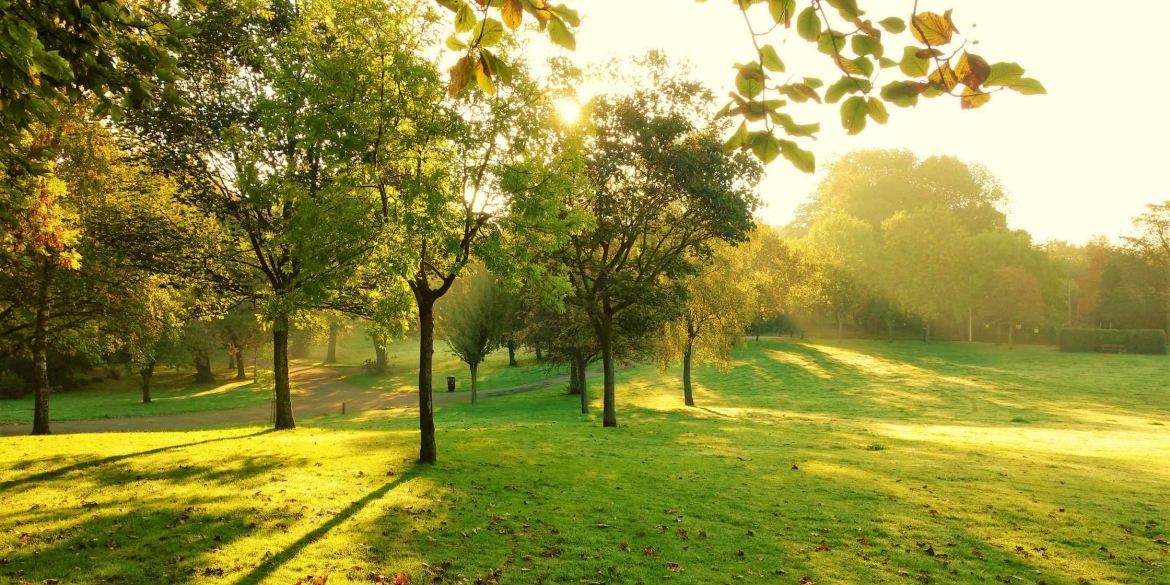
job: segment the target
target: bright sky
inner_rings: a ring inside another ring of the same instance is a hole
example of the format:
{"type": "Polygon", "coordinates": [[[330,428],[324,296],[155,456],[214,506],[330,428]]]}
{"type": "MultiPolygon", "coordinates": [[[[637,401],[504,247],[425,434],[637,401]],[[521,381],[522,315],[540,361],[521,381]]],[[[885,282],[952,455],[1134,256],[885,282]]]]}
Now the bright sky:
{"type": "MultiPolygon", "coordinates": [[[[960,111],[957,98],[922,100],[913,110],[890,107],[891,119],[885,127],[871,123],[861,135],[848,137],[840,126],[838,104],[799,106],[791,111],[798,122],[821,121],[819,141],[802,143],[816,152],[819,167],[839,153],[862,148],[908,148],[923,156],[949,154],[986,165],[1001,179],[1011,198],[1008,211],[1011,227],[1028,229],[1038,241],[1061,239],[1082,243],[1098,233],[1114,238],[1130,231],[1130,219],[1150,203],[1170,198],[1170,191],[1161,180],[1168,151],[1162,142],[1170,133],[1165,104],[1170,86],[1154,64],[1164,48],[1157,29],[1170,21],[1170,3],[1148,0],[1114,5],[1065,0],[920,0],[919,9],[940,12],[951,6],[959,32],[981,42],[972,49],[990,62],[1016,61],[1048,88],[1047,96],[1024,96],[1011,92],[998,93],[980,110],[960,111]]],[[[584,15],[576,55],[580,62],[600,61],[613,56],[639,55],[657,47],[694,63],[694,75],[725,96],[733,85],[732,63],[752,61],[754,54],[741,14],[726,0],[698,4],[690,0],[575,0],[569,4],[584,15]]],[[[772,164],[759,191],[768,206],[761,214],[768,223],[785,224],[822,176],[799,173],[781,158],[772,164]]],[[[787,72],[819,77],[830,83],[837,78],[827,60],[792,31],[777,30],[769,39],[787,65],[787,72]]],[[[861,8],[885,8],[881,16],[907,16],[913,0],[868,0],[861,8]]],[[[902,34],[886,47],[896,61],[911,37],[902,34]]]]}

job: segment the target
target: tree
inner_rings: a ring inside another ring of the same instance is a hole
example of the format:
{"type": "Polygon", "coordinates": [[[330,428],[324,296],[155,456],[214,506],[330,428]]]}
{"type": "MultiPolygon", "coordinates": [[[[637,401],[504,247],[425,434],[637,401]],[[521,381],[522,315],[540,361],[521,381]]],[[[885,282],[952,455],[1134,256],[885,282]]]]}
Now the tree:
{"type": "Polygon", "coordinates": [[[189,77],[181,83],[190,103],[187,107],[160,108],[131,117],[131,126],[142,140],[136,147],[156,171],[175,178],[179,199],[218,222],[217,246],[205,249],[210,258],[193,252],[185,261],[198,267],[199,277],[229,295],[254,303],[271,327],[273,350],[277,429],[294,429],[288,366],[289,319],[300,311],[329,307],[338,290],[349,285],[356,267],[371,253],[372,210],[368,201],[354,196],[356,178],[351,163],[365,151],[349,137],[355,105],[349,80],[349,43],[336,42],[328,2],[305,5],[277,1],[266,11],[254,11],[244,5],[213,3],[200,15],[199,32],[184,44],[179,57],[189,77]]]}
{"type": "Polygon", "coordinates": [[[892,297],[905,311],[921,316],[925,322],[924,341],[929,341],[932,322],[940,317],[957,315],[969,306],[970,287],[970,238],[959,220],[947,209],[938,206],[924,208],[910,213],[900,212],[884,223],[882,229],[885,241],[883,266],[887,285],[892,297]]]}
{"type": "Polygon", "coordinates": [[[854,317],[867,298],[867,288],[864,272],[869,265],[876,245],[871,227],[859,219],[840,213],[818,217],[799,244],[812,261],[815,271],[811,280],[816,304],[828,310],[837,324],[839,339],[843,338],[844,322],[854,317]]]}
{"type": "Polygon", "coordinates": [[[884,222],[900,211],[912,212],[927,206],[941,206],[951,211],[972,236],[983,231],[1006,229],[1006,217],[1001,209],[1006,201],[1006,195],[997,179],[984,166],[965,163],[951,156],[931,157],[921,161],[912,152],[904,150],[862,150],[849,153],[830,164],[827,175],[819,184],[810,201],[800,205],[794,225],[806,230],[821,216],[842,213],[861,219],[878,231],[884,222]]]}
{"type": "Polygon", "coordinates": [[[565,168],[574,170],[567,184],[558,185],[564,216],[579,222],[550,257],[567,276],[573,289],[567,301],[578,306],[588,316],[602,354],[604,377],[604,427],[617,426],[614,369],[615,331],[635,332],[641,324],[646,332],[657,331],[662,321],[675,317],[683,296],[682,280],[696,273],[716,242],[743,242],[752,227],[756,199],[751,190],[761,174],[758,166],[744,155],[725,155],[719,144],[720,125],[701,123],[712,94],[694,82],[672,75],[673,69],[662,55],[652,53],[640,63],[642,84],[627,95],[605,95],[592,99],[578,133],[564,143],[565,168]]]}
{"type": "Polygon", "coordinates": [[[439,307],[439,329],[452,353],[469,366],[471,378],[471,403],[477,402],[477,369],[484,359],[503,344],[508,320],[514,311],[509,294],[499,288],[495,278],[480,266],[456,283],[439,307]]]}
{"type": "Polygon", "coordinates": [[[742,338],[755,313],[757,288],[752,268],[752,251],[744,247],[717,245],[711,261],[701,269],[699,274],[686,280],[686,299],[679,317],[666,323],[655,347],[660,370],[681,360],[683,365],[684,403],[688,406],[695,406],[692,387],[692,363],[712,362],[722,369],[729,369],[731,362],[731,350],[742,338]]]}
{"type": "Polygon", "coordinates": [[[997,336],[998,343],[1001,322],[1006,322],[1008,326],[1008,340],[1009,346],[1013,344],[1013,334],[1016,323],[1040,317],[1043,313],[1044,306],[1039,283],[1035,277],[1024,269],[1017,266],[1005,266],[997,269],[984,286],[983,305],[986,316],[996,322],[997,336]]]}

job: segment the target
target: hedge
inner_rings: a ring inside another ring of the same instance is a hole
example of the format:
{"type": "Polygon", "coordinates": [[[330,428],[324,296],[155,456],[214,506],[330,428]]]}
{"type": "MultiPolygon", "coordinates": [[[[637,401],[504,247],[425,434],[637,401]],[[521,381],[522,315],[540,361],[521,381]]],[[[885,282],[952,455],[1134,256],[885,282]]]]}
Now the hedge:
{"type": "Polygon", "coordinates": [[[1167,349],[1167,337],[1165,331],[1156,329],[1152,330],[1087,329],[1083,328],[1067,328],[1061,330],[1059,336],[1060,351],[1071,352],[1093,352],[1098,350],[1100,346],[1109,345],[1123,346],[1130,353],[1155,354],[1165,354],[1167,349]]]}

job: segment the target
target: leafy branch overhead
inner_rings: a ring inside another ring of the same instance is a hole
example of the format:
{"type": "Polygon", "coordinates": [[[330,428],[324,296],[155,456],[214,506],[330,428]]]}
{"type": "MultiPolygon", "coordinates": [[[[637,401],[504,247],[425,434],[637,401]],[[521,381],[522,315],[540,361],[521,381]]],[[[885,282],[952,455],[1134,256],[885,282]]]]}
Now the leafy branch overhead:
{"type": "Polygon", "coordinates": [[[576,50],[576,39],[573,30],[581,24],[578,12],[562,4],[554,6],[543,0],[436,0],[436,2],[454,13],[454,34],[446,38],[447,49],[465,53],[450,70],[449,95],[455,96],[470,87],[473,78],[481,90],[490,95],[495,95],[497,83],[511,84],[512,68],[489,49],[502,44],[506,29],[516,30],[523,24],[526,15],[532,19],[542,33],[547,33],[552,42],[569,50],[576,50]]]}
{"type": "Polygon", "coordinates": [[[731,93],[732,100],[717,115],[739,117],[744,121],[725,144],[726,150],[749,149],[765,164],[782,155],[805,173],[815,171],[815,156],[787,138],[815,138],[819,124],[798,124],[782,110],[790,102],[840,103],[841,124],[850,136],[862,132],[870,120],[882,125],[889,119],[888,104],[903,108],[917,105],[918,99],[950,95],[958,98],[962,109],[978,108],[990,101],[992,93],[1009,88],[1027,96],[1046,92],[1040,81],[1024,77],[1024,69],[1013,62],[991,63],[970,51],[979,41],[955,37],[959,32],[948,9],[943,15],[927,11],[918,12],[916,2],[909,22],[896,16],[875,19],[859,8],[855,0],[812,0],[801,8],[795,0],[732,0],[744,15],[758,58],[746,64],[736,64],[735,91],[731,93]],[[841,74],[826,86],[822,79],[790,75],[774,46],[764,41],[772,32],[780,28],[793,29],[800,38],[816,46],[841,74]],[[756,5],[766,5],[770,20],[762,33],[757,30],[756,5]],[[901,60],[893,60],[897,52],[889,46],[908,31],[914,43],[901,47],[901,60]],[[902,73],[906,79],[889,81],[879,87],[879,77],[902,73]]]}

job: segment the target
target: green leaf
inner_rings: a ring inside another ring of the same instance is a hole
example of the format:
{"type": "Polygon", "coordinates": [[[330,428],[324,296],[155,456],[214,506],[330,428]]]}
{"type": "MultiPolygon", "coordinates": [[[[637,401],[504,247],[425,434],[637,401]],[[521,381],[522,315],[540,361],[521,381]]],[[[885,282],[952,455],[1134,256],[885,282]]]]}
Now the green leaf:
{"type": "Polygon", "coordinates": [[[495,95],[496,91],[496,86],[489,73],[486,62],[482,58],[476,63],[475,72],[476,80],[480,88],[489,96],[495,95]]]}
{"type": "Polygon", "coordinates": [[[1005,86],[1022,78],[1025,71],[1022,67],[1015,63],[1006,63],[1003,62],[990,65],[988,75],[982,84],[984,87],[1005,86]]]}
{"type": "Polygon", "coordinates": [[[556,44],[561,46],[571,51],[575,51],[576,47],[576,42],[574,34],[569,30],[562,21],[555,18],[548,22],[549,37],[556,44]]]}
{"type": "Polygon", "coordinates": [[[801,37],[810,42],[818,40],[821,34],[821,20],[815,8],[809,6],[799,13],[797,24],[797,32],[801,37]]]}
{"type": "Polygon", "coordinates": [[[816,165],[815,160],[815,156],[812,152],[801,149],[795,142],[780,139],[779,143],[782,155],[798,169],[806,173],[814,173],[816,165]]]}
{"type": "Polygon", "coordinates": [[[897,67],[899,64],[898,62],[886,57],[879,58],[879,66],[881,69],[885,69],[893,67],[897,67]]]}
{"type": "Polygon", "coordinates": [[[884,47],[879,40],[869,36],[861,34],[854,34],[851,40],[851,47],[854,53],[859,56],[870,55],[880,59],[884,54],[884,47]]]}
{"type": "Polygon", "coordinates": [[[824,54],[829,55],[839,54],[845,48],[846,42],[846,35],[837,31],[827,30],[822,33],[818,39],[818,51],[824,54]]]}
{"type": "Polygon", "coordinates": [[[475,10],[465,1],[460,3],[455,15],[455,29],[457,33],[463,33],[471,30],[475,27],[476,21],[475,10]]]}
{"type": "Polygon", "coordinates": [[[829,5],[837,9],[841,16],[846,20],[851,22],[857,19],[866,13],[858,8],[856,0],[826,0],[829,5]]]}
{"type": "Polygon", "coordinates": [[[803,103],[811,99],[821,104],[821,98],[814,89],[803,83],[796,84],[788,84],[784,85],[779,88],[782,93],[797,103],[803,103]]]}
{"type": "Polygon", "coordinates": [[[783,113],[776,112],[771,116],[774,123],[782,127],[787,134],[791,136],[812,137],[820,130],[820,123],[802,124],[797,124],[790,115],[783,113]]]}
{"type": "Polygon", "coordinates": [[[917,105],[919,94],[923,91],[918,87],[905,82],[897,81],[888,84],[881,89],[881,97],[886,101],[894,104],[900,107],[909,107],[917,105]]]}
{"type": "Polygon", "coordinates": [[[824,86],[823,81],[818,78],[804,77],[802,79],[805,85],[813,89],[817,89],[824,86]]]}
{"type": "Polygon", "coordinates": [[[733,135],[724,143],[723,148],[724,152],[731,152],[739,149],[745,146],[748,135],[748,132],[746,122],[741,122],[741,124],[733,135]]]}
{"type": "Polygon", "coordinates": [[[768,132],[764,131],[752,132],[748,139],[748,144],[757,158],[765,164],[769,164],[779,157],[781,150],[779,140],[768,132]]]}
{"type": "Polygon", "coordinates": [[[568,8],[565,4],[561,4],[551,8],[552,12],[560,16],[562,20],[570,26],[575,27],[580,26],[581,21],[578,11],[573,9],[568,8]]]}
{"type": "Polygon", "coordinates": [[[851,135],[855,135],[863,131],[866,125],[866,117],[868,113],[868,105],[866,99],[860,96],[853,96],[844,101],[841,107],[841,117],[842,127],[847,130],[847,134],[851,135]]]}
{"type": "Polygon", "coordinates": [[[791,27],[791,21],[796,9],[796,4],[795,0],[768,0],[769,10],[775,23],[779,24],[782,23],[787,28],[791,27]]]}
{"type": "Polygon", "coordinates": [[[762,47],[760,51],[763,66],[769,70],[775,72],[785,72],[785,66],[778,55],[774,47],[770,44],[762,47]]]}
{"type": "Polygon", "coordinates": [[[1030,78],[1021,78],[1005,86],[1024,95],[1032,95],[1047,94],[1046,90],[1042,84],[1038,80],[1030,78]]]}
{"type": "Polygon", "coordinates": [[[453,34],[446,39],[446,45],[450,50],[454,51],[458,51],[466,49],[467,47],[466,43],[453,34]]]}
{"type": "Polygon", "coordinates": [[[504,32],[504,26],[497,20],[489,18],[479,22],[475,28],[472,35],[472,42],[484,47],[490,47],[496,45],[502,41],[504,32]]]}
{"type": "Polygon", "coordinates": [[[893,34],[901,34],[906,28],[906,24],[903,19],[895,17],[890,17],[879,21],[878,22],[884,29],[893,34]]]}
{"type": "Polygon", "coordinates": [[[735,80],[737,91],[743,96],[749,99],[756,97],[763,92],[764,86],[764,81],[757,75],[751,75],[749,72],[753,70],[746,67],[741,69],[735,80]]]}
{"type": "Polygon", "coordinates": [[[837,103],[844,95],[856,93],[859,91],[867,91],[871,88],[869,80],[865,79],[844,76],[836,82],[828,87],[825,93],[825,101],[829,103],[837,103]]]}
{"type": "Polygon", "coordinates": [[[883,103],[876,98],[871,97],[867,100],[867,104],[869,117],[879,124],[884,124],[888,121],[889,115],[883,103]]]}
{"type": "Polygon", "coordinates": [[[903,57],[899,64],[899,67],[902,73],[910,77],[924,77],[928,75],[930,67],[930,59],[917,56],[918,48],[911,46],[904,47],[903,57]]]}

